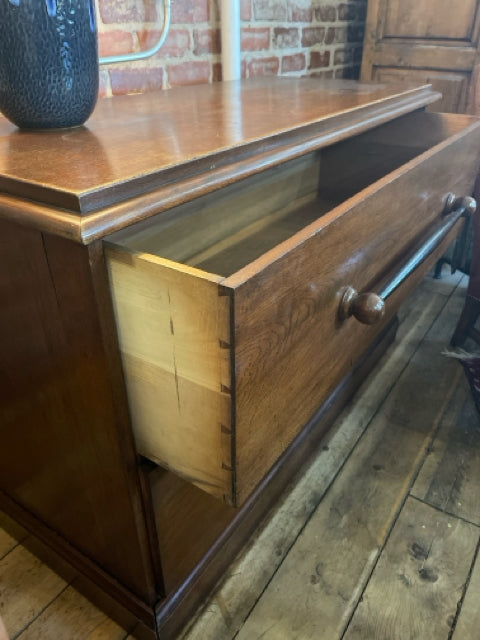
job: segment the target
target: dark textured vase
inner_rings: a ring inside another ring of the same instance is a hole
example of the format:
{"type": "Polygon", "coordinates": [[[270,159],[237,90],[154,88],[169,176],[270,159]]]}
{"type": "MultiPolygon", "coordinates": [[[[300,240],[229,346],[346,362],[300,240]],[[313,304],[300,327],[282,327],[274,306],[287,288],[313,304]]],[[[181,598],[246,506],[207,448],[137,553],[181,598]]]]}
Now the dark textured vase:
{"type": "Polygon", "coordinates": [[[93,111],[98,95],[98,52],[94,0],[0,0],[0,109],[7,118],[21,128],[43,129],[72,127],[84,123],[93,111]]]}

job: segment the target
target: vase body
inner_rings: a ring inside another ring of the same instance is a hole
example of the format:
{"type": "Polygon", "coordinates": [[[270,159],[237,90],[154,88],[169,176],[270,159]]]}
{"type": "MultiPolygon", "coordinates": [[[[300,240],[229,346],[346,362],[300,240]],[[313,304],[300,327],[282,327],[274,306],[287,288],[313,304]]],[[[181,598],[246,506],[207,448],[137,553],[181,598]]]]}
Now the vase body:
{"type": "Polygon", "coordinates": [[[84,123],[93,111],[98,95],[98,52],[94,5],[94,0],[0,0],[0,109],[6,117],[19,127],[39,129],[72,127],[84,123]]]}

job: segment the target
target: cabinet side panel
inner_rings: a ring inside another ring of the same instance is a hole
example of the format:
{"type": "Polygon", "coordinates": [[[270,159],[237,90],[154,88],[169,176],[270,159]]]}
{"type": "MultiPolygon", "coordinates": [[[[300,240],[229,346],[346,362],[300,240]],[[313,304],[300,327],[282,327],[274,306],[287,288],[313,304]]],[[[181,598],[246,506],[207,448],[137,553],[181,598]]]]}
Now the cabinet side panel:
{"type": "Polygon", "coordinates": [[[219,294],[219,283],[169,265],[160,259],[142,254],[134,254],[121,249],[108,248],[106,253],[130,407],[138,451],[160,465],[175,472],[206,491],[230,502],[232,493],[230,353],[229,297],[219,294]]]}
{"type": "MultiPolygon", "coordinates": [[[[131,441],[121,436],[129,429],[127,412],[122,410],[117,391],[114,399],[112,372],[98,316],[99,311],[90,259],[90,250],[74,243],[5,222],[0,223],[0,291],[2,302],[0,315],[0,488],[13,500],[18,503],[143,600],[152,604],[156,598],[139,484],[135,468],[135,454],[131,441]]],[[[48,542],[55,547],[55,536],[48,542]]],[[[121,381],[120,369],[116,378],[121,381]]]]}

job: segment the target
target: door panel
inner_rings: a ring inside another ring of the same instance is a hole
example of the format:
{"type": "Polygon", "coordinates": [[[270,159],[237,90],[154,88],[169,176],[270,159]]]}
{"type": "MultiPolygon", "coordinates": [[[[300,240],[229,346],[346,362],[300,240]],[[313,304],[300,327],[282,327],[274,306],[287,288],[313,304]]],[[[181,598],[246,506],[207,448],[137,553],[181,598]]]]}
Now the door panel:
{"type": "Polygon", "coordinates": [[[399,4],[398,0],[387,0],[385,6],[386,10],[383,37],[389,37],[449,39],[471,40],[477,9],[477,0],[434,0],[403,0],[399,4]]]}
{"type": "Polygon", "coordinates": [[[432,106],[430,110],[448,112],[474,112],[474,89],[472,82],[479,64],[479,34],[480,0],[382,0],[369,0],[366,32],[362,65],[362,79],[429,82],[443,94],[443,99],[432,106]]]}
{"type": "Polygon", "coordinates": [[[412,69],[384,67],[374,67],[373,72],[373,79],[380,82],[401,82],[408,83],[412,82],[425,83],[431,83],[436,91],[442,92],[442,99],[434,103],[430,107],[429,111],[448,112],[461,112],[465,110],[468,96],[468,88],[470,80],[470,73],[453,72],[431,71],[420,69],[412,69]]]}

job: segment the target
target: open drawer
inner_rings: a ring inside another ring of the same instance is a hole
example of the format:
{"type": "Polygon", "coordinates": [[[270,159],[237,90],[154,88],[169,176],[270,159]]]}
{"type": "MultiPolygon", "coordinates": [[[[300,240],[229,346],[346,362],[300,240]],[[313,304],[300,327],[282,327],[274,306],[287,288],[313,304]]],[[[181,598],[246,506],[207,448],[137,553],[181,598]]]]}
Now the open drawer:
{"type": "Polygon", "coordinates": [[[462,196],[470,194],[478,167],[480,128],[476,120],[467,116],[415,112],[351,139],[292,160],[114,234],[104,242],[133,426],[139,452],[234,506],[243,502],[393,316],[402,300],[451,243],[463,224],[457,202],[445,216],[445,206],[449,191],[462,196]],[[387,298],[384,304],[373,296],[354,295],[382,291],[387,298]],[[398,280],[394,277],[409,262],[409,267],[398,280]]]}

